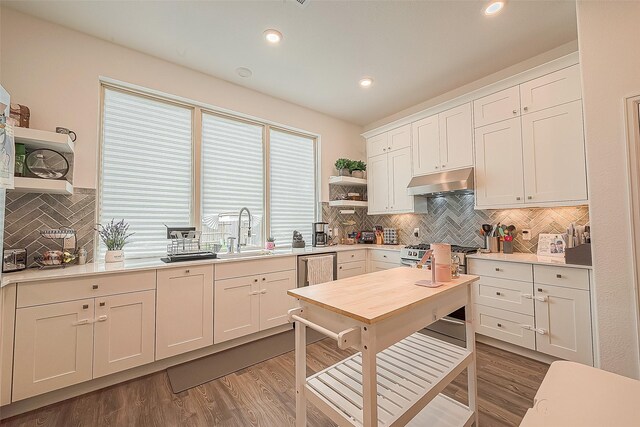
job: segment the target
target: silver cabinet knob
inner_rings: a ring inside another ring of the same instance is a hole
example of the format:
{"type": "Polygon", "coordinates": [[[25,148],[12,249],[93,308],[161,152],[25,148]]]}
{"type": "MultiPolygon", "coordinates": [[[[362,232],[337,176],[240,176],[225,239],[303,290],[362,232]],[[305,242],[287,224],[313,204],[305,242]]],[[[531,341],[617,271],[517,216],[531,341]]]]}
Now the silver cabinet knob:
{"type": "Polygon", "coordinates": [[[386,148],[383,148],[383,151],[386,151],[386,148]]]}
{"type": "Polygon", "coordinates": [[[513,111],[513,114],[517,114],[517,110],[515,108],[513,111]]]}
{"type": "Polygon", "coordinates": [[[257,277],[255,280],[254,278],[254,282],[258,282],[258,281],[257,277]]]}
{"type": "Polygon", "coordinates": [[[527,199],[531,200],[532,198],[533,200],[533,196],[527,196],[527,199]]]}
{"type": "Polygon", "coordinates": [[[521,200],[521,197],[519,196],[515,198],[517,199],[515,200],[521,200]]]}
{"type": "Polygon", "coordinates": [[[93,286],[92,284],[92,289],[95,290],[97,290],[99,287],[99,285],[95,284],[93,286]]]}
{"type": "Polygon", "coordinates": [[[389,150],[391,150],[391,147],[388,147],[389,150]]]}
{"type": "Polygon", "coordinates": [[[342,269],[343,267],[344,266],[339,266],[339,269],[342,269]]]}
{"type": "Polygon", "coordinates": [[[106,304],[106,302],[100,302],[99,305],[100,307],[104,307],[106,304]]]}
{"type": "Polygon", "coordinates": [[[502,327],[502,324],[501,323],[497,323],[498,328],[499,327],[502,327]]]}
{"type": "Polygon", "coordinates": [[[83,304],[82,308],[86,310],[87,309],[89,308],[89,305],[87,304],[83,304]]]}
{"type": "Polygon", "coordinates": [[[438,166],[436,164],[435,169],[438,169],[438,166]]]}
{"type": "Polygon", "coordinates": [[[263,276],[262,281],[266,281],[266,278],[264,277],[263,276]]]}
{"type": "Polygon", "coordinates": [[[501,271],[500,270],[500,268],[496,267],[495,270],[497,272],[501,271]]]}
{"type": "Polygon", "coordinates": [[[537,288],[538,293],[539,292],[543,292],[543,289],[541,288],[537,288]]]}
{"type": "Polygon", "coordinates": [[[355,255],[353,254],[351,254],[352,259],[355,255]]]}
{"type": "Polygon", "coordinates": [[[496,294],[498,296],[502,295],[501,294],[501,292],[497,291],[496,294]]]}
{"type": "Polygon", "coordinates": [[[526,106],[522,109],[524,109],[524,111],[528,111],[528,106],[526,106]]]}
{"type": "Polygon", "coordinates": [[[188,268],[186,271],[185,269],[185,274],[189,274],[190,272],[190,271],[188,268]]]}
{"type": "Polygon", "coordinates": [[[446,164],[442,164],[442,168],[446,167],[446,164]]]}
{"type": "Polygon", "coordinates": [[[556,276],[558,279],[562,278],[562,275],[561,274],[557,274],[556,276]]]}

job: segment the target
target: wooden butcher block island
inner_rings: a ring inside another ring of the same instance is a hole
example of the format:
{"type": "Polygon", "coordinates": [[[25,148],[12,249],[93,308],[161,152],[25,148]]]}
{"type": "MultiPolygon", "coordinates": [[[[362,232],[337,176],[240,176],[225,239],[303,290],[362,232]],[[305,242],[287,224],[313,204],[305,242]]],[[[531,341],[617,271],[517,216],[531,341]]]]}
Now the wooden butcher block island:
{"type": "Polygon", "coordinates": [[[288,294],[298,299],[300,307],[289,311],[290,321],[295,322],[296,336],[296,426],[306,426],[306,402],[310,401],[340,426],[424,426],[445,427],[477,425],[477,406],[475,344],[473,339],[468,339],[464,348],[422,334],[418,331],[461,307],[466,307],[466,337],[474,337],[471,308],[471,285],[479,277],[463,275],[436,288],[417,286],[416,282],[430,278],[430,271],[401,267],[393,269],[362,275],[318,285],[290,290],[288,294]],[[306,326],[335,339],[341,349],[355,347],[360,352],[310,377],[306,378],[306,326]],[[469,406],[464,405],[439,393],[464,369],[468,369],[469,406]]]}

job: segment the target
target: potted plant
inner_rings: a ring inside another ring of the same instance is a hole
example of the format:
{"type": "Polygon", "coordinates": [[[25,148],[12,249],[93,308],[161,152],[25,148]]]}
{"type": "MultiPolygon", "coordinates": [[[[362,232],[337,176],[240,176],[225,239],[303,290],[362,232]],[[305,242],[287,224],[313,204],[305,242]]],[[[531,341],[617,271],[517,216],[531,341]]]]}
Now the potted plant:
{"type": "Polygon", "coordinates": [[[97,224],[97,230],[100,238],[107,248],[107,251],[105,255],[105,262],[107,263],[120,262],[124,260],[123,248],[127,241],[134,233],[128,233],[129,225],[123,219],[117,222],[113,218],[107,225],[97,224]]]}
{"type": "Polygon", "coordinates": [[[335,165],[336,170],[337,170],[339,175],[342,176],[350,176],[350,170],[351,160],[343,158],[339,158],[341,159],[336,160],[335,165]]]}
{"type": "Polygon", "coordinates": [[[275,238],[271,236],[269,237],[268,237],[266,241],[265,248],[267,250],[275,250],[275,238]]]}
{"type": "Polygon", "coordinates": [[[366,163],[362,161],[352,161],[349,167],[352,176],[356,178],[364,178],[364,173],[366,170],[366,163]]]}

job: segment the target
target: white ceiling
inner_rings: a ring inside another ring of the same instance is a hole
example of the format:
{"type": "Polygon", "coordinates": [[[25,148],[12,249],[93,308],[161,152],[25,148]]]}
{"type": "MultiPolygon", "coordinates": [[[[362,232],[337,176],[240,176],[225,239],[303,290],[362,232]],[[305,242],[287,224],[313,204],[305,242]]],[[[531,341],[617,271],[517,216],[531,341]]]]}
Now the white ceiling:
{"type": "Polygon", "coordinates": [[[578,38],[574,1],[510,1],[498,16],[485,17],[482,12],[483,1],[332,1],[310,0],[304,9],[293,0],[274,1],[169,1],[159,2],[129,1],[90,1],[2,2],[15,9],[132,48],[357,124],[364,125],[578,38]],[[261,35],[266,28],[276,28],[284,34],[284,41],[278,46],[268,46],[261,35]],[[374,85],[366,90],[358,87],[358,80],[365,75],[374,77],[374,85]],[[249,68],[254,72],[251,78],[240,78],[235,71],[240,66],[249,68]]]}

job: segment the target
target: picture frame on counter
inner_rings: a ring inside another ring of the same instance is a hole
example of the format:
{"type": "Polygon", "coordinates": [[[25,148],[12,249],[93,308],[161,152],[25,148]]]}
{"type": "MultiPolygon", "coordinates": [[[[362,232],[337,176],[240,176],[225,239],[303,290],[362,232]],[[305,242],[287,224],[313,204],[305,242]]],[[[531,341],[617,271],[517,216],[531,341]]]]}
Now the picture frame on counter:
{"type": "Polygon", "coordinates": [[[565,249],[566,245],[562,235],[560,234],[540,234],[538,239],[538,243],[537,256],[563,258],[565,255],[565,249]]]}

